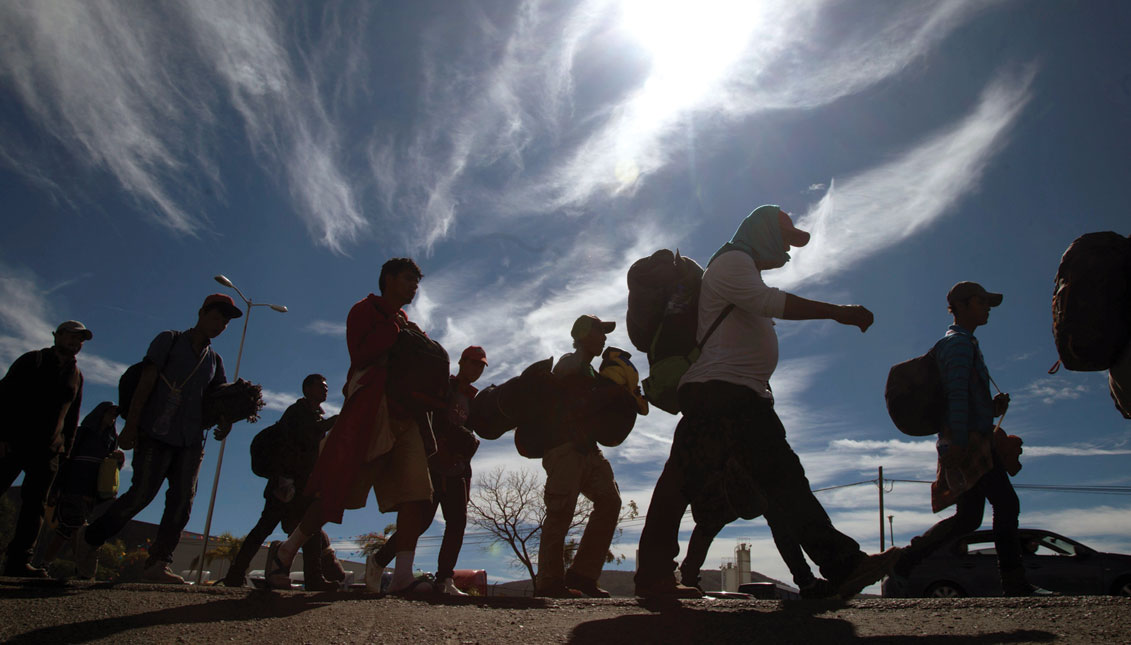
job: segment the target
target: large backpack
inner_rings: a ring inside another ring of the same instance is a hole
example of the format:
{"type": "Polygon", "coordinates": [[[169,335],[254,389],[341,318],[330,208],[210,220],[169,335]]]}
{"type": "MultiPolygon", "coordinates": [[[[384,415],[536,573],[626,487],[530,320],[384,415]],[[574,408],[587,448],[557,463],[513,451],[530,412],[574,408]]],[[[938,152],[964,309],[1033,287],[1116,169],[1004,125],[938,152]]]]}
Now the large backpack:
{"type": "Polygon", "coordinates": [[[250,445],[251,469],[255,475],[266,478],[271,478],[273,470],[273,464],[277,463],[276,452],[280,443],[283,427],[281,420],[261,430],[254,436],[250,445]]]}
{"type": "MultiPolygon", "coordinates": [[[[118,404],[120,417],[126,420],[132,401],[132,397],[139,384],[146,361],[142,360],[129,366],[119,379],[118,390],[118,404]]],[[[171,330],[172,338],[169,351],[166,355],[166,364],[174,346],[183,332],[171,330]]],[[[164,370],[164,364],[160,368],[164,370]]]]}
{"type": "Polygon", "coordinates": [[[388,355],[388,367],[389,373],[388,386],[390,394],[408,408],[421,411],[441,411],[446,409],[450,363],[448,353],[440,344],[422,332],[406,327],[401,329],[388,355]]]}
{"type": "Polygon", "coordinates": [[[944,418],[946,401],[933,346],[926,354],[895,365],[890,369],[885,388],[885,399],[889,415],[898,429],[905,434],[918,437],[935,434],[940,430],[944,418]]]}
{"type": "Polygon", "coordinates": [[[634,263],[628,272],[629,308],[626,318],[630,339],[637,348],[647,353],[650,375],[641,382],[644,394],[650,403],[671,414],[679,413],[677,390],[684,373],[698,357],[703,345],[733,308],[733,304],[728,305],[714,322],[701,341],[697,342],[699,297],[703,270],[694,260],[664,249],[634,263]]]}
{"type": "Polygon", "coordinates": [[[1076,371],[1098,371],[1108,369],[1115,363],[1131,338],[1131,240],[1113,232],[1088,233],[1076,239],[1063,254],[1056,276],[1052,301],[1053,331],[1057,351],[1064,368],[1076,371]]]}

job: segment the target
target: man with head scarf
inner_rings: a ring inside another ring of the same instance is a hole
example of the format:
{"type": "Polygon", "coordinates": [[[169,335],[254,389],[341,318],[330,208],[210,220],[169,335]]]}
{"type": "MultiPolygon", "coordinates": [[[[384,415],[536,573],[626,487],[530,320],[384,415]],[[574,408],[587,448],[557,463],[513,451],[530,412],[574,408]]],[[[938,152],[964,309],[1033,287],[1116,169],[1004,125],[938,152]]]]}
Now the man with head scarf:
{"type": "MultiPolygon", "coordinates": [[[[808,300],[765,285],[760,272],[781,267],[789,260],[788,248],[807,245],[810,235],[794,226],[790,216],[774,204],[756,208],[740,225],[734,236],[713,255],[703,275],[699,304],[698,333],[700,338],[730,305],[734,305],[704,345],[700,355],[681,379],[679,401],[683,416],[675,432],[671,453],[655,487],[640,542],[635,594],[644,597],[698,597],[697,589],[677,584],[674,573],[680,523],[686,509],[707,476],[726,467],[721,463],[703,463],[696,446],[697,438],[714,433],[728,433],[736,439],[734,451],[746,465],[745,470],[766,500],[765,515],[772,527],[797,541],[842,597],[849,598],[887,573],[898,556],[897,548],[878,555],[866,555],[854,540],[836,530],[812,491],[800,461],[786,440],[785,430],[775,412],[769,380],[778,361],[778,346],[773,319],[799,320],[826,319],[865,330],[873,323],[873,314],[863,306],[832,304],[808,300]]],[[[729,490],[740,478],[726,482],[729,490]]],[[[744,491],[734,490],[737,499],[744,491]]]]}

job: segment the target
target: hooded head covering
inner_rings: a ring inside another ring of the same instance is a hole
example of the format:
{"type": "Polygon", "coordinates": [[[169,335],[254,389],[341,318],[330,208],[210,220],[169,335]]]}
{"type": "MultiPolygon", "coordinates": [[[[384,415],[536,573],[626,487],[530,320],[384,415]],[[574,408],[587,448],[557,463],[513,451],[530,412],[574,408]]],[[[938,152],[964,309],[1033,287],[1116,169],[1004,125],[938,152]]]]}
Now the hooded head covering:
{"type": "MultiPolygon", "coordinates": [[[[750,256],[763,269],[779,268],[789,261],[790,257],[787,246],[783,239],[781,210],[778,205],[763,205],[751,212],[740,224],[733,237],[712,256],[708,264],[724,253],[734,250],[742,251],[750,256]]],[[[795,238],[794,245],[801,246],[808,241],[808,234],[794,228],[786,232],[795,238]]]]}
{"type": "Polygon", "coordinates": [[[107,401],[103,401],[84,417],[79,427],[93,431],[101,430],[101,422],[108,409],[116,406],[113,402],[107,401]]]}

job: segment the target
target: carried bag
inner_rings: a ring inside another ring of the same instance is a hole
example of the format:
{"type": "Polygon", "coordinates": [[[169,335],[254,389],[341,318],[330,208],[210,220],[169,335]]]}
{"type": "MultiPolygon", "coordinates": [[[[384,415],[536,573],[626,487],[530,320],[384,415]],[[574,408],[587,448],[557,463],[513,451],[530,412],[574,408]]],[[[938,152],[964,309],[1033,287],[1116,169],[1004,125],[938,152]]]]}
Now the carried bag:
{"type": "MultiPolygon", "coordinates": [[[[388,354],[387,366],[390,376],[388,383],[388,394],[403,406],[414,412],[437,412],[446,410],[450,362],[448,353],[440,344],[422,332],[407,326],[402,326],[388,354]]],[[[375,306],[380,315],[387,316],[380,308],[375,306]]]]}
{"type": "Polygon", "coordinates": [[[1108,369],[1115,363],[1131,338],[1131,240],[1114,232],[1097,232],[1083,235],[1072,242],[1063,255],[1056,275],[1052,302],[1053,334],[1060,361],[1066,369],[1077,371],[1098,371],[1108,369]]]}
{"type": "Polygon", "coordinates": [[[100,461],[98,473],[96,491],[96,495],[99,500],[105,500],[114,499],[118,494],[120,482],[120,471],[118,458],[114,456],[109,456],[100,461]]]}
{"type": "Polygon", "coordinates": [[[926,354],[895,365],[890,370],[886,381],[884,397],[889,415],[898,429],[905,434],[918,437],[936,434],[941,429],[945,413],[945,396],[933,346],[926,354]]]}
{"type": "Polygon", "coordinates": [[[273,465],[277,462],[275,451],[279,445],[283,427],[282,420],[261,430],[253,437],[249,449],[251,460],[251,469],[254,474],[260,477],[268,478],[272,476],[273,465]]]}

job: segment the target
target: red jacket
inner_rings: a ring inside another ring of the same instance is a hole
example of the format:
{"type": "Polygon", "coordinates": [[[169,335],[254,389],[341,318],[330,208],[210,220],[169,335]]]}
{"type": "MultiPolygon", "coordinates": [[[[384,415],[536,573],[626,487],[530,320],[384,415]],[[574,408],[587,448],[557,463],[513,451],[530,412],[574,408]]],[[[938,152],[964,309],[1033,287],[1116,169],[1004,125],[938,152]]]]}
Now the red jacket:
{"type": "Polygon", "coordinates": [[[372,294],[351,307],[347,320],[347,344],[351,362],[344,391],[348,395],[338,419],[328,437],[305,490],[304,495],[321,498],[324,521],[340,523],[350,493],[360,473],[374,429],[387,378],[386,358],[400,331],[396,313],[382,297],[372,294]],[[349,392],[351,382],[354,390],[349,392]]]}

